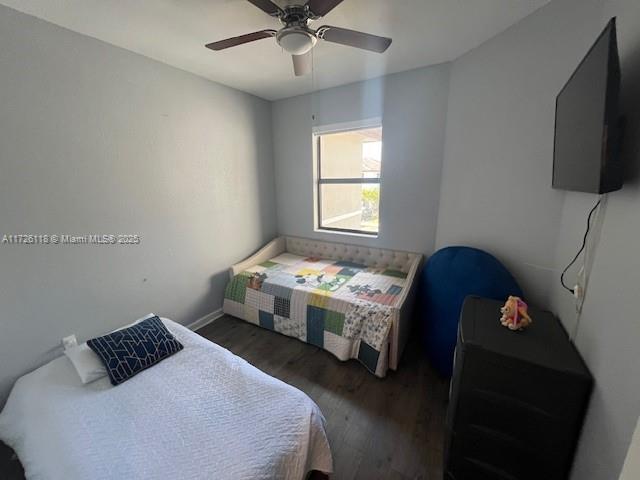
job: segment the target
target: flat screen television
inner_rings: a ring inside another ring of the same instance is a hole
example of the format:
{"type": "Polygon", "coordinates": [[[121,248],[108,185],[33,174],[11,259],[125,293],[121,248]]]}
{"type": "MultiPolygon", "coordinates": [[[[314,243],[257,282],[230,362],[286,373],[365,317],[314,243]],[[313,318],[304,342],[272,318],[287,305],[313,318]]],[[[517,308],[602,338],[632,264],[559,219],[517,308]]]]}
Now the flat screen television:
{"type": "Polygon", "coordinates": [[[553,173],[552,188],[602,194],[620,189],[623,182],[623,170],[620,155],[620,147],[622,136],[622,125],[619,114],[620,68],[616,35],[616,19],[612,18],[580,64],[557,96],[556,106],[553,173]]]}

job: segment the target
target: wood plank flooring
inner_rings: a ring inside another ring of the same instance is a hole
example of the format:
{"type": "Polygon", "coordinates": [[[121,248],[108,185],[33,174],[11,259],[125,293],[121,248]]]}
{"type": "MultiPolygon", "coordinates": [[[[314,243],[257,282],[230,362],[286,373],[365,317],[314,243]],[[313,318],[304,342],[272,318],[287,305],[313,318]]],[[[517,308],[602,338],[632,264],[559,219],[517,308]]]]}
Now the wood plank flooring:
{"type": "Polygon", "coordinates": [[[407,347],[397,372],[390,372],[384,380],[375,377],[356,361],[340,362],[329,353],[318,348],[230,317],[226,315],[198,331],[198,333],[233,352],[265,372],[304,391],[318,404],[327,421],[327,429],[334,460],[334,473],[331,480],[421,479],[426,480],[441,480],[445,413],[448,383],[438,378],[420,352],[417,342],[413,338],[407,347]]]}
{"type": "MultiPolygon", "coordinates": [[[[380,379],[367,372],[357,361],[341,362],[330,354],[318,348],[230,317],[226,315],[197,332],[203,336],[223,346],[265,372],[294,386],[308,394],[320,407],[327,421],[327,429],[334,460],[334,473],[330,480],[404,480],[409,479],[442,480],[444,421],[448,383],[438,378],[420,352],[417,342],[413,338],[407,347],[397,372],[390,372],[385,379],[380,379]]],[[[23,480],[24,476],[20,463],[12,458],[12,451],[0,442],[0,479],[23,480]]]]}

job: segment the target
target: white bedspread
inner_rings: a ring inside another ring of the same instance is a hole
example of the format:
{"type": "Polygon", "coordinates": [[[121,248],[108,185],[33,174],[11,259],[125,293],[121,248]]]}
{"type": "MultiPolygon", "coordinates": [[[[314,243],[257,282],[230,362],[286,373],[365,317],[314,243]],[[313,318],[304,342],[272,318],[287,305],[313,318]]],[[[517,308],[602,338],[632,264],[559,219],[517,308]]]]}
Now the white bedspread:
{"type": "Polygon", "coordinates": [[[325,420],[315,403],[302,392],[262,372],[228,351],[169,320],[162,320],[186,348],[115,388],[105,378],[83,386],[69,360],[64,355],[18,380],[0,417],[0,438],[17,452],[28,479],[64,480],[107,479],[231,479],[303,479],[309,470],[332,472],[332,459],[324,428],[325,420]]]}

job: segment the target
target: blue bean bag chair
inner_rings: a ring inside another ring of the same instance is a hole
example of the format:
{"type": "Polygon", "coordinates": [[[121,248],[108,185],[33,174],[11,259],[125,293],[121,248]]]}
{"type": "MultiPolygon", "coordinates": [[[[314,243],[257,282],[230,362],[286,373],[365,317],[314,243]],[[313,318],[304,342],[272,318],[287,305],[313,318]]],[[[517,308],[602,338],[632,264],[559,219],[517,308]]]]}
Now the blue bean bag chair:
{"type": "Polygon", "coordinates": [[[431,256],[422,271],[420,282],[420,312],[423,335],[423,344],[429,359],[437,371],[444,377],[451,377],[453,368],[453,359],[457,338],[457,330],[462,305],[466,296],[475,295],[498,300],[506,300],[509,295],[524,297],[522,291],[514,278],[496,258],[484,251],[470,247],[454,246],[441,249],[431,256]]]}

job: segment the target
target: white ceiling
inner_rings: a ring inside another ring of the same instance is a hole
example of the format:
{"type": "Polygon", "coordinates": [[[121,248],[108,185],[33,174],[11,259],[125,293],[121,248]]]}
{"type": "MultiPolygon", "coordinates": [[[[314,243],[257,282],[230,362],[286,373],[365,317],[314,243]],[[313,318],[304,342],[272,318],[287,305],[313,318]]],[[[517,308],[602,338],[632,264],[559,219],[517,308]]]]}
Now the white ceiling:
{"type": "MultiPolygon", "coordinates": [[[[320,41],[314,50],[314,76],[294,77],[290,58],[271,38],[215,53],[203,47],[206,43],[267,28],[279,28],[280,23],[245,0],[0,0],[3,4],[20,11],[235,88],[272,100],[296,95],[387,74],[452,60],[499,33],[548,2],[548,0],[347,0],[311,26],[334,25],[390,37],[394,42],[386,53],[378,54],[320,41]]],[[[277,4],[306,2],[306,0],[276,0],[277,4]]]]}

